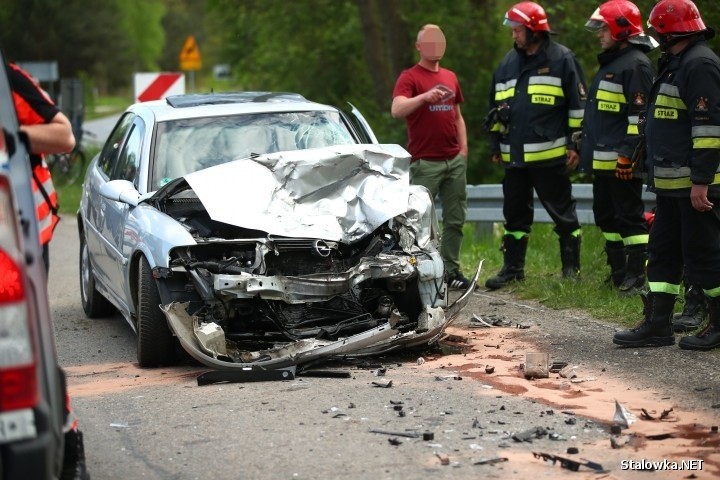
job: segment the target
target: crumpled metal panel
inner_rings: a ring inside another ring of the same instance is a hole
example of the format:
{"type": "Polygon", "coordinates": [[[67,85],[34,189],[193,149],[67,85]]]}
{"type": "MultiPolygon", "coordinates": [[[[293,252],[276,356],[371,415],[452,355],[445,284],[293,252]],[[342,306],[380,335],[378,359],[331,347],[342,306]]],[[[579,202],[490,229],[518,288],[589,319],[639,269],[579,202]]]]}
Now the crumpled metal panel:
{"type": "MultiPolygon", "coordinates": [[[[261,230],[273,235],[314,238],[352,243],[371,233],[388,220],[408,211],[410,154],[399,145],[339,145],[331,147],[275,153],[231,162],[201,170],[184,177],[195,192],[213,220],[245,228],[261,230]]],[[[427,225],[417,225],[421,238],[427,239],[427,225]]],[[[420,199],[420,206],[413,204],[415,210],[426,208],[420,199]]]]}

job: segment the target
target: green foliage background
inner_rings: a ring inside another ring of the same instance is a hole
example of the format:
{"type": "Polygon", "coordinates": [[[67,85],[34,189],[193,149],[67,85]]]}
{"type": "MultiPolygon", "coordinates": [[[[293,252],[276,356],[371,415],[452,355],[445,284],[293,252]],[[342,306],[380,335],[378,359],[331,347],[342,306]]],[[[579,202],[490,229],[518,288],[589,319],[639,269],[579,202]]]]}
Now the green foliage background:
{"type": "MultiPolygon", "coordinates": [[[[382,142],[405,144],[405,122],[390,118],[391,91],[398,74],[417,61],[414,45],[417,30],[427,22],[441,25],[449,45],[442,64],[457,73],[466,99],[462,109],[467,123],[470,148],[469,183],[498,183],[502,176],[501,168],[488,161],[487,140],[480,123],[486,113],[490,75],[501,58],[513,46],[508,28],[502,26],[504,12],[516,2],[508,0],[306,0],[3,0],[0,10],[0,45],[9,59],[19,61],[58,60],[61,77],[81,77],[90,93],[123,95],[130,104],[132,73],[140,71],[178,71],[178,58],[183,41],[190,34],[196,37],[203,59],[203,69],[193,73],[197,91],[258,90],[296,91],[315,101],[342,106],[351,101],[365,114],[382,142]],[[219,63],[231,65],[233,76],[231,81],[212,79],[212,66],[219,63]]],[[[597,39],[583,27],[588,17],[601,2],[582,0],[539,1],[547,11],[552,29],[558,33],[555,39],[573,49],[590,80],[596,71],[597,39]]],[[[707,25],[720,25],[720,3],[716,0],[695,0],[707,25]]],[[[645,19],[656,2],[652,0],[637,0],[645,19]]],[[[717,52],[719,39],[710,41],[717,52]]]]}

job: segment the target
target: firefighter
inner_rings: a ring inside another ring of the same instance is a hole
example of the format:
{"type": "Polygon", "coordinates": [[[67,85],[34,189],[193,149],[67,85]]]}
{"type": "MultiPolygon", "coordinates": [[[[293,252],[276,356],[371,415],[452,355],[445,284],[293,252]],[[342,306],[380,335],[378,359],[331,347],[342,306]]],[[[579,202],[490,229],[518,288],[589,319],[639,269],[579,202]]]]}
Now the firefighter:
{"type": "Polygon", "coordinates": [[[545,10],[535,2],[526,1],[516,4],[506,12],[504,24],[511,27],[514,46],[505,56],[493,74],[490,92],[490,112],[485,127],[490,131],[492,161],[504,164],[505,174],[503,181],[505,231],[502,240],[504,263],[499,273],[486,280],[486,287],[493,289],[500,288],[513,281],[524,279],[524,266],[528,240],[533,220],[533,188],[555,224],[555,231],[559,237],[563,278],[576,278],[580,269],[580,229],[568,169],[577,167],[579,156],[571,135],[580,129],[586,95],[586,86],[582,70],[572,51],[550,39],[551,30],[545,10]]]}
{"type": "Polygon", "coordinates": [[[40,239],[46,271],[49,271],[49,243],[59,219],[57,197],[49,169],[42,154],[68,152],[76,146],[69,119],[58,109],[46,93],[41,89],[30,75],[15,64],[8,64],[8,76],[21,131],[27,137],[30,149],[30,159],[32,168],[33,182],[32,186],[36,205],[36,214],[40,239]]]}
{"type": "Polygon", "coordinates": [[[593,211],[596,223],[605,238],[605,250],[610,268],[610,280],[622,296],[639,293],[645,284],[645,268],[647,256],[648,226],[644,216],[644,204],[642,200],[643,178],[632,157],[640,142],[638,121],[645,109],[653,78],[652,64],[646,54],[657,46],[657,42],[644,34],[640,10],[629,0],[609,0],[598,7],[586,23],[586,28],[597,33],[602,51],[598,56],[599,69],[590,87],[584,113],[580,170],[593,173],[593,211]]]}
{"type": "Polygon", "coordinates": [[[657,195],[657,209],[648,244],[649,258],[647,272],[649,291],[643,322],[632,329],[616,333],[612,342],[624,346],[661,346],[674,344],[672,317],[675,299],[679,292],[684,263],[688,283],[700,285],[708,299],[709,321],[706,328],[694,335],[681,338],[679,348],[695,350],[709,350],[720,346],[720,59],[705,42],[715,33],[706,27],[695,4],[689,0],[660,0],[652,10],[648,21],[658,34],[663,54],[659,62],[658,74],[651,91],[646,123],[647,160],[650,176],[650,183],[657,195]]]}

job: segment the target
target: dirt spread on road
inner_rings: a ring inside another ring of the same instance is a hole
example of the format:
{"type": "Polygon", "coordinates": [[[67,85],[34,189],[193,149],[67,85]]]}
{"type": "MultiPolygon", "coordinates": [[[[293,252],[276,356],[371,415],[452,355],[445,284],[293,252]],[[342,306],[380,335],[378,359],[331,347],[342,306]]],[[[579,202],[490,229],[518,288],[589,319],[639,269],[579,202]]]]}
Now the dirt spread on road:
{"type": "MultiPolygon", "coordinates": [[[[594,370],[584,366],[569,365],[572,378],[564,378],[558,373],[549,373],[548,378],[525,378],[524,367],[526,353],[542,352],[537,345],[527,341],[528,331],[510,327],[476,328],[468,326],[448,328],[450,342],[445,343],[446,349],[462,352],[424,358],[425,362],[418,368],[429,370],[436,374],[460,376],[478,383],[477,394],[496,396],[499,391],[546,405],[554,411],[569,413],[592,420],[608,429],[607,440],[583,445],[579,455],[569,455],[561,451],[552,453],[563,457],[592,459],[606,465],[621,465],[622,461],[634,461],[633,468],[641,465],[649,468],[651,461],[661,462],[667,460],[669,466],[677,465],[685,468],[684,472],[659,470],[653,473],[654,478],[685,478],[716,478],[720,476],[720,433],[712,433],[711,428],[719,423],[717,416],[705,412],[688,410],[659,390],[649,391],[627,383],[615,377],[604,369],[594,370]],[[627,428],[623,428],[619,435],[612,435],[609,428],[616,423],[616,400],[637,419],[627,428]],[[687,470],[700,465],[691,460],[702,460],[702,470],[687,470]],[[613,449],[611,441],[622,447],[613,449]]],[[[530,456],[508,451],[509,462],[495,464],[498,469],[511,469],[513,479],[517,475],[538,478],[538,462],[544,461],[530,456]]],[[[558,465],[547,464],[552,476],[562,474],[558,465]]],[[[615,470],[604,478],[624,478],[621,471],[615,470]]],[[[632,472],[632,478],[645,478],[648,472],[632,472]]],[[[593,471],[581,466],[580,470],[589,474],[593,471]]],[[[593,474],[589,478],[600,478],[593,474]]]]}

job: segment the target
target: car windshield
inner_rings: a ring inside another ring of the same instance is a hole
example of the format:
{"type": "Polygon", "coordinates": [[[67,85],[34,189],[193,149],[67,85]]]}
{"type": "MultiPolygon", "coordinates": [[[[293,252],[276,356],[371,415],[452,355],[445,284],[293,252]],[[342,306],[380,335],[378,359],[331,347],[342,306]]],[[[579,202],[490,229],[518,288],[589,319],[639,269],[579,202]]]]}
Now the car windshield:
{"type": "Polygon", "coordinates": [[[158,123],[154,143],[153,166],[153,186],[157,189],[175,178],[212,166],[251,156],[283,151],[298,150],[356,143],[338,112],[326,111],[265,113],[172,120],[158,123]]]}

